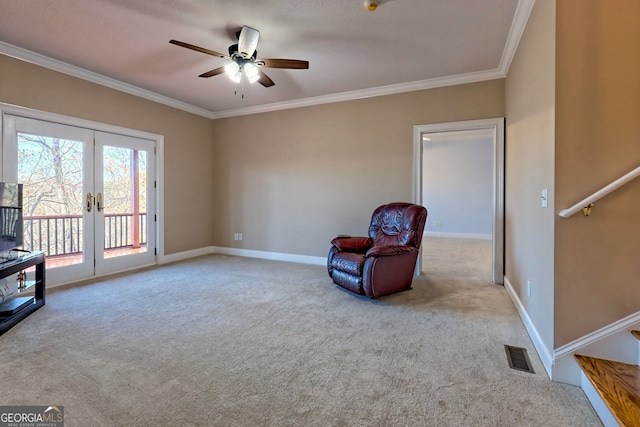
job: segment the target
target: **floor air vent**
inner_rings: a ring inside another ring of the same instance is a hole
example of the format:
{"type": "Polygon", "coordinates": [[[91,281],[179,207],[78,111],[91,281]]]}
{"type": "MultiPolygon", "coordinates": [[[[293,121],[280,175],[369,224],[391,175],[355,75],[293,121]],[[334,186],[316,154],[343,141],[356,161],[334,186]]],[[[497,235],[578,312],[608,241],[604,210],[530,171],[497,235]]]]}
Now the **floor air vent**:
{"type": "Polygon", "coordinates": [[[531,365],[526,349],[522,348],[505,345],[505,347],[508,363],[510,368],[531,373],[535,373],[531,365]]]}

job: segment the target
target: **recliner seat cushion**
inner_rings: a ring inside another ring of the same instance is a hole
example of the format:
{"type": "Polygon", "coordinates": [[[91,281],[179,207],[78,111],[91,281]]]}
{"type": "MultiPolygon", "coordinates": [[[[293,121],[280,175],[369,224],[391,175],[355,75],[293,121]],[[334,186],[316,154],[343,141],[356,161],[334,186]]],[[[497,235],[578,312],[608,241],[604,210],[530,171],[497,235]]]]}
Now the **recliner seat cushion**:
{"type": "Polygon", "coordinates": [[[333,270],[332,274],[332,278],[335,283],[348,290],[352,292],[360,294],[364,294],[362,278],[361,276],[355,276],[344,272],[339,270],[333,270]]]}
{"type": "Polygon", "coordinates": [[[334,270],[341,271],[351,275],[357,276],[361,276],[362,269],[365,261],[365,257],[363,254],[347,252],[342,252],[334,255],[333,259],[331,264],[334,270]]]}

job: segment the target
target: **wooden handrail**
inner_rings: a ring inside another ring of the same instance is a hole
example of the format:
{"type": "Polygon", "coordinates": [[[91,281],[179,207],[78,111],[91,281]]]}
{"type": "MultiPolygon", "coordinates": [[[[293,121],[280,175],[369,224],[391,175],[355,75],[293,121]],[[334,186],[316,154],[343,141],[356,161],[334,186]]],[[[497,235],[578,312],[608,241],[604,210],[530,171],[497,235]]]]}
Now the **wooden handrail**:
{"type": "Polygon", "coordinates": [[[563,210],[559,214],[560,217],[567,218],[579,211],[590,208],[593,203],[617,189],[628,182],[639,176],[640,176],[640,166],[597,191],[588,197],[582,200],[571,207],[563,210]]]}

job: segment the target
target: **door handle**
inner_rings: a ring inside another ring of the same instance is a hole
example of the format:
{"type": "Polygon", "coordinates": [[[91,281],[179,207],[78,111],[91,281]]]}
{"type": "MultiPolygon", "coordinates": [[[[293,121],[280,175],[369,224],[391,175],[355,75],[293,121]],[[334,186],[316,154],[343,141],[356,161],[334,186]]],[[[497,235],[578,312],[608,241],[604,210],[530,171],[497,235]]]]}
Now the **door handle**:
{"type": "Polygon", "coordinates": [[[97,199],[97,208],[98,212],[102,212],[104,209],[102,197],[102,193],[98,192],[96,197],[97,199]]]}
{"type": "Polygon", "coordinates": [[[87,212],[91,212],[92,208],[93,200],[93,195],[89,192],[88,194],[87,192],[86,203],[86,208],[87,212]]]}

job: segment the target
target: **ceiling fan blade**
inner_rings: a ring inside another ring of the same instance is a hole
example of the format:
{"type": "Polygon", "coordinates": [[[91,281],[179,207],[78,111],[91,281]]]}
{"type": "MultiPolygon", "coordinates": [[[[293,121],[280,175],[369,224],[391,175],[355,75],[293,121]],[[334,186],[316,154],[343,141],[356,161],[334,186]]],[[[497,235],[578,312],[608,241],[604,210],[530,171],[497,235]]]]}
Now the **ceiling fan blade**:
{"type": "Polygon", "coordinates": [[[260,70],[258,70],[259,76],[260,76],[258,82],[265,87],[270,87],[275,85],[275,84],[265,73],[260,70]]]}
{"type": "Polygon", "coordinates": [[[220,67],[218,68],[217,68],[207,72],[200,75],[198,76],[200,77],[207,78],[211,77],[224,73],[225,70],[224,67],[220,67]]]}
{"type": "Polygon", "coordinates": [[[230,59],[229,56],[220,53],[204,48],[187,43],[175,40],[168,41],[172,44],[183,47],[203,53],[222,58],[226,59],[230,59]]]}
{"type": "Polygon", "coordinates": [[[240,32],[238,43],[238,54],[246,59],[251,58],[256,49],[258,43],[259,37],[259,31],[253,28],[244,25],[240,32]]]}
{"type": "Polygon", "coordinates": [[[256,59],[256,65],[271,68],[301,69],[309,69],[309,62],[304,60],[282,59],[256,59]]]}

